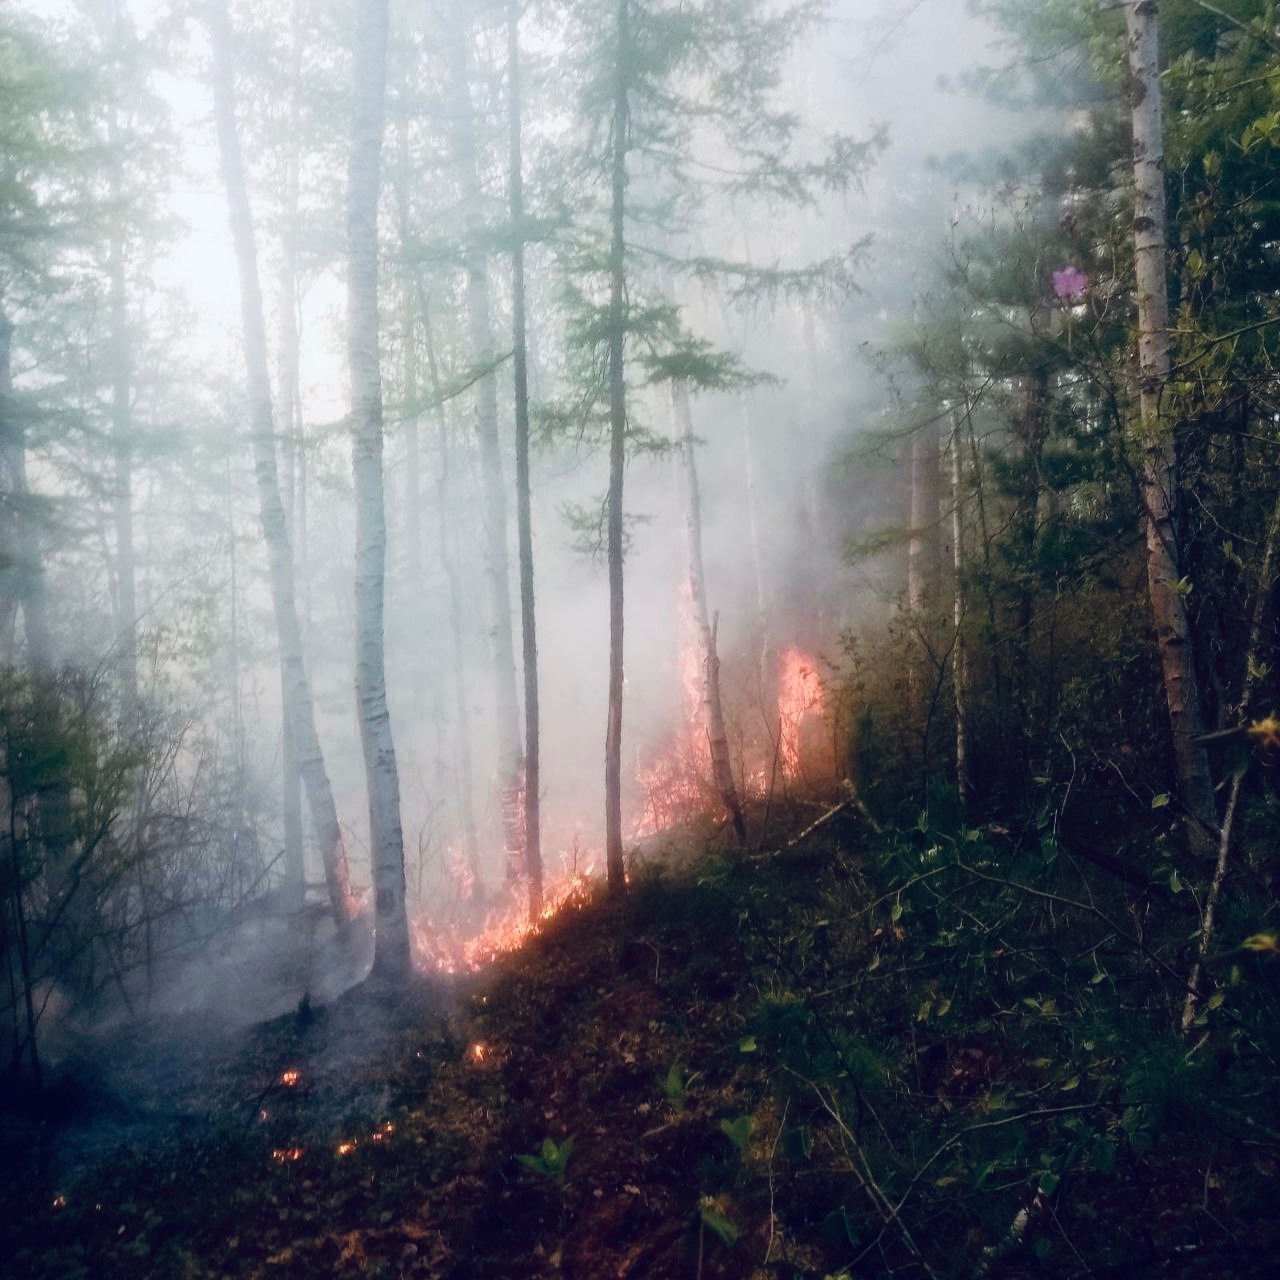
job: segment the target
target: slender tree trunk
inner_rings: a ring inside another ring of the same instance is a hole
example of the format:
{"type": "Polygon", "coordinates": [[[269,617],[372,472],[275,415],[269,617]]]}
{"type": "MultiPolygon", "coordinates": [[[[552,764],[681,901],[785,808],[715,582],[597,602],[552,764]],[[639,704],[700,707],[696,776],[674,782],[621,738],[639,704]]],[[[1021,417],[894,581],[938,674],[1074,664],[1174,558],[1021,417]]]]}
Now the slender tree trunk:
{"type": "Polygon", "coordinates": [[[296,608],[293,562],[278,483],[274,425],[265,327],[253,227],[236,124],[230,22],[226,0],[210,0],[207,12],[212,40],[215,114],[231,226],[239,272],[254,460],[262,527],[270,567],[273,607],[285,679],[287,717],[295,738],[301,772],[320,849],[333,913],[340,931],[346,932],[352,912],[346,852],[316,727],[310,686],[305,668],[296,608]]]}
{"type": "MultiPolygon", "coordinates": [[[[302,0],[292,0],[288,126],[280,294],[277,403],[279,407],[285,518],[291,552],[296,546],[296,474],[300,335],[298,329],[297,265],[300,146],[300,104],[304,33],[302,0]]],[[[284,875],[297,905],[302,906],[306,881],[301,786],[296,739],[288,717],[287,674],[281,661],[282,708],[282,810],[284,833],[284,875]]]]}
{"type": "Polygon", "coordinates": [[[610,610],[610,637],[605,769],[606,864],[608,886],[615,894],[626,890],[621,813],[621,755],[624,667],[623,496],[627,416],[624,357],[627,322],[626,301],[625,223],[629,124],[628,68],[630,56],[630,16],[628,0],[616,0],[616,80],[612,122],[611,191],[611,245],[609,259],[610,295],[608,334],[610,457],[607,509],[607,552],[610,610]]]}
{"type": "MultiPolygon", "coordinates": [[[[116,639],[121,721],[131,725],[136,716],[138,692],[138,652],[136,566],[133,527],[131,413],[132,360],[128,326],[125,251],[122,231],[117,225],[111,232],[108,251],[111,333],[112,388],[111,417],[115,478],[113,501],[116,544],[117,606],[116,639]]],[[[118,159],[113,161],[110,176],[110,195],[113,206],[120,208],[122,181],[118,159]]],[[[108,146],[114,154],[118,144],[115,109],[111,105],[108,116],[108,146]]]]}
{"type": "Polygon", "coordinates": [[[939,571],[938,542],[938,497],[939,451],[936,429],[930,425],[923,428],[913,437],[910,447],[910,472],[908,568],[907,595],[908,608],[922,627],[925,612],[936,600],[939,571]]]}
{"type": "Polygon", "coordinates": [[[539,705],[530,473],[530,437],[523,224],[524,219],[519,61],[519,0],[508,0],[508,94],[510,149],[509,200],[513,231],[512,263],[513,341],[517,507],[523,660],[525,729],[524,816],[525,872],[529,881],[529,917],[536,919],[542,910],[543,876],[540,835],[540,804],[539,705]]]}
{"type": "Polygon", "coordinates": [[[738,397],[746,491],[746,504],[756,602],[758,674],[763,705],[768,705],[772,697],[772,682],[771,643],[768,598],[765,580],[763,550],[760,529],[759,506],[748,399],[745,394],[738,397]]]}
{"type": "Polygon", "coordinates": [[[422,517],[418,344],[415,294],[416,282],[410,258],[412,244],[411,175],[409,148],[408,121],[402,117],[397,124],[397,156],[395,189],[402,262],[399,280],[399,298],[404,406],[402,427],[405,440],[405,507],[408,574],[411,595],[415,600],[421,597],[425,580],[424,549],[422,517]]]}
{"type": "Polygon", "coordinates": [[[27,473],[25,427],[14,410],[12,375],[12,340],[14,325],[0,308],[0,463],[7,474],[6,506],[11,510],[8,544],[0,552],[0,572],[9,577],[14,595],[22,609],[28,664],[37,671],[52,672],[56,659],[48,617],[47,590],[41,543],[27,473]]]}
{"type": "Polygon", "coordinates": [[[965,808],[969,790],[966,717],[968,698],[968,662],[963,630],[966,608],[964,581],[965,565],[963,543],[963,458],[960,425],[956,422],[951,441],[953,593],[953,641],[952,678],[955,713],[955,742],[956,788],[961,811],[965,808]]]}
{"type": "Polygon", "coordinates": [[[21,607],[28,664],[35,670],[51,671],[54,664],[53,642],[48,620],[47,593],[41,545],[27,474],[25,426],[13,407],[12,354],[13,323],[0,307],[0,466],[5,474],[8,514],[7,543],[0,553],[0,581],[8,579],[6,594],[11,600],[13,610],[21,607]]]}
{"type": "Polygon", "coordinates": [[[452,669],[459,779],[459,806],[466,860],[472,876],[477,900],[483,900],[484,894],[479,857],[479,845],[473,803],[474,784],[471,754],[471,731],[466,678],[466,649],[463,633],[463,609],[462,586],[453,549],[451,510],[451,450],[443,389],[436,357],[430,315],[425,296],[420,293],[420,309],[432,396],[436,407],[439,462],[436,487],[439,551],[449,594],[449,615],[453,654],[452,669]]]}
{"type": "Polygon", "coordinates": [[[369,803],[372,871],[376,917],[375,954],[371,978],[393,986],[406,980],[412,963],[405,896],[406,880],[397,764],[386,694],[384,651],[384,607],[386,532],[384,504],[382,406],[378,340],[377,223],[389,19],[388,0],[358,0],[353,76],[354,94],[348,213],[348,346],[352,400],[351,422],[357,535],[356,616],[357,638],[356,688],[369,803]]]}
{"type": "MultiPolygon", "coordinates": [[[[1203,969],[1214,943],[1217,905],[1231,864],[1231,854],[1235,831],[1235,819],[1244,771],[1237,771],[1232,778],[1218,840],[1217,861],[1202,908],[1196,960],[1189,979],[1181,1022],[1185,1034],[1194,1024],[1200,997],[1203,969]]],[[[1241,720],[1247,717],[1260,676],[1267,666],[1264,650],[1264,629],[1268,620],[1277,557],[1280,552],[1280,494],[1278,494],[1270,516],[1258,576],[1258,585],[1250,620],[1249,641],[1244,657],[1241,691],[1235,710],[1237,718],[1241,720]]]]}
{"type": "MultiPolygon", "coordinates": [[[[484,558],[497,719],[498,777],[506,845],[508,885],[521,874],[524,855],[520,803],[523,767],[516,686],[509,562],[507,544],[507,515],[497,418],[497,389],[486,260],[483,248],[473,246],[468,250],[466,292],[469,339],[477,373],[477,430],[484,495],[484,558]]],[[[450,99],[460,196],[468,210],[468,230],[477,231],[480,225],[482,191],[478,174],[473,111],[469,87],[466,32],[456,16],[450,16],[448,36],[450,99]]]]}
{"type": "Polygon", "coordinates": [[[1161,398],[1170,370],[1166,263],[1167,237],[1158,52],[1158,21],[1156,0],[1125,0],[1123,6],[1128,40],[1135,186],[1134,230],[1140,382],[1140,435],[1143,451],[1141,486],[1145,508],[1148,588],[1170,718],[1177,776],[1193,849],[1204,854],[1216,853],[1218,826],[1216,804],[1207,753],[1199,739],[1205,729],[1195,670],[1194,645],[1180,566],[1178,535],[1178,469],[1173,428],[1162,412],[1161,398]]]}
{"type": "Polygon", "coordinates": [[[687,389],[681,382],[672,383],[672,394],[680,435],[681,459],[684,481],[686,550],[694,625],[698,640],[704,727],[707,736],[714,783],[739,841],[746,844],[746,828],[734,778],[721,698],[716,640],[709,613],[703,560],[701,511],[692,416],[687,389]]]}
{"type": "MultiPolygon", "coordinates": [[[[18,544],[20,513],[16,510],[18,463],[21,451],[21,430],[13,407],[11,347],[14,326],[0,305],[0,492],[6,497],[0,508],[0,563],[0,662],[7,664],[14,662],[16,649],[15,628],[19,597],[19,568],[14,554],[18,544]]],[[[0,300],[4,294],[0,287],[0,300]]]]}

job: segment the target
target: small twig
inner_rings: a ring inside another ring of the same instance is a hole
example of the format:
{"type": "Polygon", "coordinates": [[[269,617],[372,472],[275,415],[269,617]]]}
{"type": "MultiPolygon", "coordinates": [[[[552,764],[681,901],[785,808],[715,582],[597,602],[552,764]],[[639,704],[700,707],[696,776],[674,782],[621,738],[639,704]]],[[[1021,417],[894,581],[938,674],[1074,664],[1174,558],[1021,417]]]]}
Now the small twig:
{"type": "Polygon", "coordinates": [[[640,942],[651,950],[655,957],[655,967],[653,981],[656,987],[659,979],[660,959],[660,954],[655,946],[649,940],[641,938],[640,942]]]}
{"type": "Polygon", "coordinates": [[[768,1239],[764,1264],[767,1268],[769,1264],[776,1235],[775,1188],[773,1160],[784,1130],[791,1100],[787,1099],[774,1141],[769,1152],[768,1171],[769,1203],[769,1222],[768,1239]]]}
{"type": "Polygon", "coordinates": [[[851,804],[852,800],[846,799],[833,806],[788,842],[786,847],[790,849],[795,847],[815,831],[825,825],[851,804]]]}
{"type": "Polygon", "coordinates": [[[932,1280],[936,1280],[936,1274],[924,1257],[906,1224],[891,1205],[876,1181],[868,1160],[860,1144],[840,1113],[819,1087],[814,1086],[814,1090],[828,1114],[834,1121],[851,1148],[855,1159],[855,1172],[872,1202],[882,1215],[885,1230],[891,1225],[896,1228],[904,1244],[924,1273],[932,1280]]]}

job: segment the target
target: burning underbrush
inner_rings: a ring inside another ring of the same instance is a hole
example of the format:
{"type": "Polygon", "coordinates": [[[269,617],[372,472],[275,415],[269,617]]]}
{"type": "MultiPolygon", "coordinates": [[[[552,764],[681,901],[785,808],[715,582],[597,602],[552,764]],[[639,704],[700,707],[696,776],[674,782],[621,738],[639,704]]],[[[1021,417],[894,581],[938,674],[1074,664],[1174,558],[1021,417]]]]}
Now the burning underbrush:
{"type": "Polygon", "coordinates": [[[449,976],[476,973],[503,955],[520,947],[566,907],[580,905],[589,897],[596,878],[594,861],[583,862],[576,844],[570,852],[562,854],[552,863],[552,874],[544,884],[542,908],[535,919],[529,916],[526,885],[519,879],[507,886],[494,905],[485,912],[477,929],[465,914],[457,912],[441,919],[419,909],[410,921],[414,963],[419,973],[449,976]]]}

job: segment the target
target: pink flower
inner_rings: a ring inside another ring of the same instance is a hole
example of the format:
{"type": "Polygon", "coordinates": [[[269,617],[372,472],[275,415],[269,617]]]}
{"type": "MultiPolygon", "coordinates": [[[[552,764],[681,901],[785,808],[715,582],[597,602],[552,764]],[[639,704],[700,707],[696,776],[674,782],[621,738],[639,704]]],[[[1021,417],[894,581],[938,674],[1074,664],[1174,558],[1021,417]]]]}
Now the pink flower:
{"type": "Polygon", "coordinates": [[[1052,278],[1054,294],[1057,298],[1070,301],[1082,298],[1089,284],[1089,278],[1075,266],[1069,266],[1053,272],[1052,278]]]}

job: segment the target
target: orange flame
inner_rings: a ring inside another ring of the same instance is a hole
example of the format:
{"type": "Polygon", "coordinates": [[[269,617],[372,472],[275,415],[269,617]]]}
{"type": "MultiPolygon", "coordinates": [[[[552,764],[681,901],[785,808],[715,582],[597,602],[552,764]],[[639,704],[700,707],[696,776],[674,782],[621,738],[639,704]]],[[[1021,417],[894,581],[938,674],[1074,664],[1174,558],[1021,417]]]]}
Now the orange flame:
{"type": "Polygon", "coordinates": [[[296,1069],[291,1068],[283,1071],[280,1078],[281,1085],[285,1087],[294,1087],[299,1083],[300,1077],[300,1072],[296,1069]]]}
{"type": "Polygon", "coordinates": [[[273,1159],[279,1163],[291,1163],[300,1160],[303,1154],[303,1149],[299,1147],[289,1147],[291,1148],[274,1149],[272,1155],[273,1159]]]}
{"type": "Polygon", "coordinates": [[[422,914],[410,923],[415,965],[421,970],[452,974],[477,971],[506,953],[516,949],[539,932],[543,925],[567,906],[583,901],[587,895],[594,871],[592,863],[578,869],[576,847],[571,854],[561,854],[561,874],[544,885],[543,906],[537,920],[529,921],[526,902],[520,892],[512,893],[488,915],[482,929],[467,937],[457,923],[440,922],[422,914]]]}
{"type": "Polygon", "coordinates": [[[813,660],[796,648],[788,648],[781,656],[781,669],[778,686],[779,758],[784,776],[793,777],[799,772],[802,760],[802,726],[824,713],[824,687],[813,660]]]}

